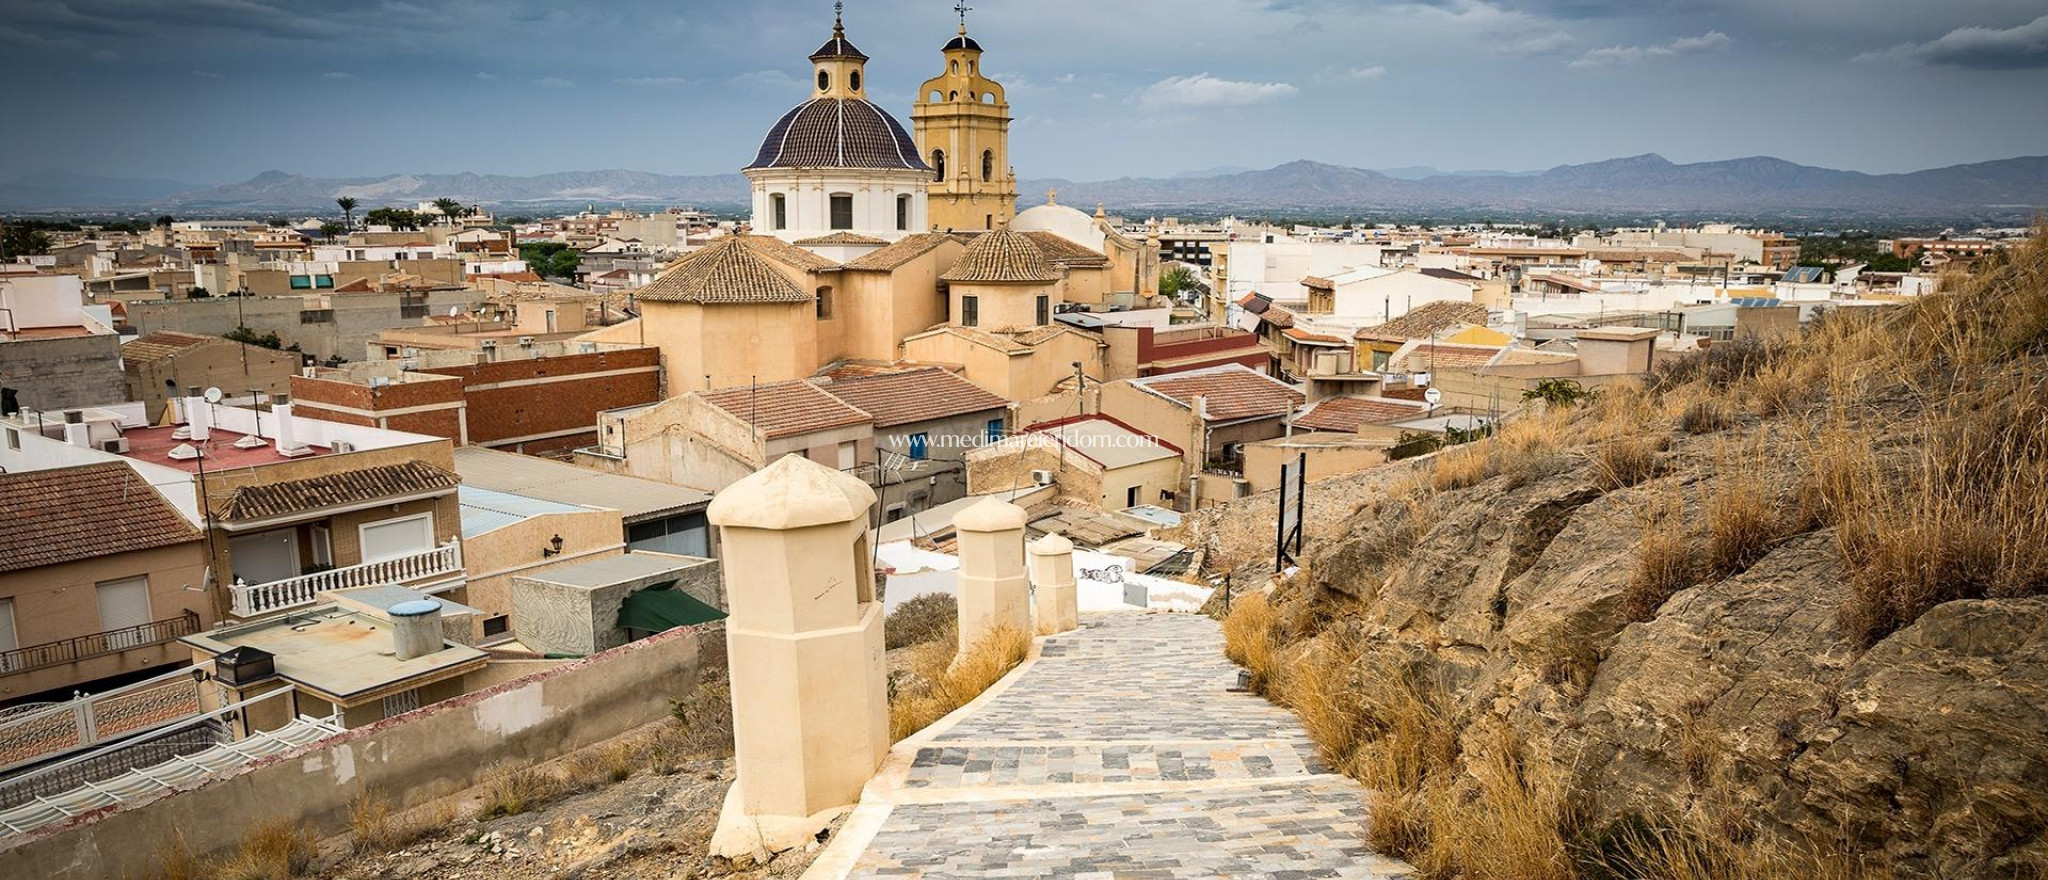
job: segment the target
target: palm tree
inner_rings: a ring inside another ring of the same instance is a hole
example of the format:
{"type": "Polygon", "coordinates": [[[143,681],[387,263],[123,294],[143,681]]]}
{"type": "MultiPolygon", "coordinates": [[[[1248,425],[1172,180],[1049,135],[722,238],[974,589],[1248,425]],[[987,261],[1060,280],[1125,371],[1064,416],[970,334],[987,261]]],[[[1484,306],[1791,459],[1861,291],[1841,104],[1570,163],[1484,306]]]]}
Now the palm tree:
{"type": "Polygon", "coordinates": [[[451,221],[462,216],[465,212],[464,207],[458,200],[446,197],[434,200],[435,207],[446,217],[451,221]]]}
{"type": "Polygon", "coordinates": [[[344,212],[345,217],[344,228],[352,230],[353,226],[352,219],[352,212],[359,202],[353,197],[344,196],[336,198],[335,202],[344,212]]]}

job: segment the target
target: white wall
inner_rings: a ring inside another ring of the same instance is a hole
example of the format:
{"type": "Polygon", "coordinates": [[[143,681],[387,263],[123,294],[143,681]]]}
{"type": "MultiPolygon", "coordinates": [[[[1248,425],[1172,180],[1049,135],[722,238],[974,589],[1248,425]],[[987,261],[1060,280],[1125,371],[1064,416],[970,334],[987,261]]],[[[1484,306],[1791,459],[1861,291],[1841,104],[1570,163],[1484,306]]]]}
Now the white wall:
{"type": "Polygon", "coordinates": [[[771,169],[753,169],[746,173],[752,182],[752,231],[792,241],[846,231],[892,241],[912,233],[929,231],[926,194],[930,176],[924,172],[862,169],[771,169]],[[853,195],[853,228],[847,231],[830,229],[830,195],[843,193],[853,195]],[[770,195],[780,193],[787,199],[787,229],[773,229],[770,195]],[[898,229],[896,207],[898,195],[911,196],[907,229],[898,229]]]}
{"type": "MultiPolygon", "coordinates": [[[[82,278],[71,275],[15,276],[0,281],[0,307],[10,310],[14,328],[59,327],[85,326],[91,323],[83,311],[84,298],[82,278]]],[[[0,313],[0,321],[6,321],[6,315],[0,313]]],[[[7,326],[0,323],[0,330],[7,326]]]]}

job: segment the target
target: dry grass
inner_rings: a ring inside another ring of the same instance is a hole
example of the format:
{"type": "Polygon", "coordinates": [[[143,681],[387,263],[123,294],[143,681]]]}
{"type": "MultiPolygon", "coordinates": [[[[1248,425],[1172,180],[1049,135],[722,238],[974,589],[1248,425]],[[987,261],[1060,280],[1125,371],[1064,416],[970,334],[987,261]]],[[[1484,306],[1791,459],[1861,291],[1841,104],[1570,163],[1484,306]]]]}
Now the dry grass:
{"type": "Polygon", "coordinates": [[[497,774],[484,787],[482,794],[483,800],[477,815],[479,820],[523,813],[532,809],[540,802],[565,790],[565,780],[540,768],[524,767],[497,774]]]}
{"type": "Polygon", "coordinates": [[[1867,645],[1908,624],[1937,604],[1957,599],[2048,594],[2048,378],[2024,368],[1993,379],[1947,402],[1926,420],[1917,439],[1926,452],[1907,474],[1822,488],[1831,509],[1840,511],[1838,542],[1851,573],[1851,597],[1843,611],[1844,624],[1867,645]]]}
{"type": "Polygon", "coordinates": [[[1253,592],[1234,599],[1230,614],[1223,623],[1225,657],[1249,671],[1253,690],[1263,693],[1276,672],[1273,653],[1277,616],[1268,597],[1261,593],[1253,592]]]}
{"type": "Polygon", "coordinates": [[[1611,491],[1637,485],[1655,476],[1658,471],[1658,455],[1668,446],[1669,438],[1664,435],[1636,435],[1619,437],[1604,441],[1595,451],[1593,458],[1597,481],[1603,490],[1611,491]]]}
{"type": "Polygon", "coordinates": [[[956,657],[949,642],[931,642],[916,646],[911,661],[913,682],[892,695],[889,703],[892,740],[902,740],[970,702],[1022,662],[1029,652],[1031,636],[1013,627],[995,627],[956,657]]]}
{"type": "Polygon", "coordinates": [[[1621,601],[1623,613],[1630,621],[1644,622],[1653,619],[1661,607],[1672,595],[1697,583],[1699,579],[1699,563],[1693,546],[1694,540],[1684,526],[1682,498],[1675,491],[1648,504],[1641,517],[1642,536],[1637,546],[1636,564],[1623,588],[1621,601]]]}
{"type": "Polygon", "coordinates": [[[957,624],[957,600],[950,595],[934,593],[917,596],[903,602],[884,619],[885,647],[892,650],[922,643],[945,640],[950,641],[957,624]]]}
{"type": "Polygon", "coordinates": [[[457,809],[452,801],[442,800],[410,812],[396,812],[387,797],[367,791],[358,795],[350,804],[350,828],[352,850],[358,854],[388,852],[403,848],[451,825],[457,817],[457,809]]]}
{"type": "Polygon", "coordinates": [[[1347,767],[1366,731],[1363,704],[1354,697],[1356,689],[1350,678],[1359,654],[1355,640],[1330,637],[1310,640],[1284,657],[1273,673],[1268,697],[1295,711],[1326,764],[1333,767],[1347,767]]]}
{"type": "Polygon", "coordinates": [[[1700,828],[1695,825],[1681,828],[1633,828],[1619,835],[1608,852],[1593,859],[1595,868],[1607,876],[1635,880],[1831,880],[1888,880],[1894,874],[1884,862],[1851,857],[1836,848],[1824,848],[1791,842],[1739,843],[1715,828],[1700,828]]]}
{"type": "Polygon", "coordinates": [[[1432,460],[1431,483],[1436,492],[1453,491],[1477,485],[1492,475],[1490,462],[1483,441],[1475,441],[1437,453],[1432,460]]]}
{"type": "Polygon", "coordinates": [[[1733,418],[1724,402],[1714,399],[1701,399],[1687,406],[1678,420],[1678,427],[1689,434],[1698,435],[1716,432],[1726,429],[1733,423],[1733,418]]]}
{"type": "Polygon", "coordinates": [[[572,755],[566,763],[564,782],[569,790],[585,790],[623,781],[631,776],[641,765],[641,757],[632,743],[614,742],[603,746],[584,750],[572,755]]]}
{"type": "Polygon", "coordinates": [[[729,757],[734,751],[734,734],[730,684],[726,679],[720,678],[701,682],[685,699],[671,701],[670,708],[674,723],[664,730],[657,742],[655,751],[663,758],[729,757]]]}
{"type": "Polygon", "coordinates": [[[245,835],[237,851],[214,868],[212,875],[223,880],[285,880],[307,874],[316,858],[318,840],[311,828],[286,819],[279,819],[258,826],[245,835]]]}
{"type": "Polygon", "coordinates": [[[1703,556],[1704,574],[1711,579],[1727,578],[1748,569],[1792,531],[1796,523],[1779,509],[1777,494],[1764,467],[1764,438],[1761,434],[1749,449],[1726,444],[1719,450],[1717,472],[1705,509],[1706,545],[1703,556]]]}
{"type": "Polygon", "coordinates": [[[1466,769],[1477,789],[1462,796],[1437,796],[1428,800],[1431,845],[1418,866],[1434,876],[1454,876],[1468,880],[1573,880],[1575,872],[1570,843],[1576,825],[1564,782],[1547,761],[1532,757],[1510,725],[1497,719],[1487,719],[1468,737],[1471,745],[1465,756],[1466,769]]]}

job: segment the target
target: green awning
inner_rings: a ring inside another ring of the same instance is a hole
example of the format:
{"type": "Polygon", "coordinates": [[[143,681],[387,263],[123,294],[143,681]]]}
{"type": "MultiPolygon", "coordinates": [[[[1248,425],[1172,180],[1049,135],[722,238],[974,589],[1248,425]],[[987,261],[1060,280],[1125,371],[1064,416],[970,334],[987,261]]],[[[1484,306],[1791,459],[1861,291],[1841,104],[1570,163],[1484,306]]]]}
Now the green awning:
{"type": "Polygon", "coordinates": [[[727,614],[696,599],[681,590],[669,589],[648,589],[629,595],[622,603],[618,618],[618,626],[653,633],[662,632],[676,627],[704,623],[724,619],[727,614]]]}

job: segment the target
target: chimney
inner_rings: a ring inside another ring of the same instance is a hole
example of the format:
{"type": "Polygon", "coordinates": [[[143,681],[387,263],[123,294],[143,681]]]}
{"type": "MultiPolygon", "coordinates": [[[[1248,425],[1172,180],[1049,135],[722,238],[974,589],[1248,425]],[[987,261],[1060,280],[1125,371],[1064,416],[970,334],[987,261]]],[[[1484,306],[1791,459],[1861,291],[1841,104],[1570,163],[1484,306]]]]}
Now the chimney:
{"type": "Polygon", "coordinates": [[[392,626],[395,655],[398,660],[405,661],[437,652],[444,648],[445,642],[441,621],[442,603],[435,599],[426,598],[402,602],[391,606],[386,610],[392,626]]]}
{"type": "Polygon", "coordinates": [[[184,398],[183,409],[186,439],[201,441],[208,439],[210,432],[210,421],[207,406],[203,398],[195,392],[184,398]]]}
{"type": "Polygon", "coordinates": [[[295,436],[295,427],[291,404],[274,404],[271,411],[274,420],[273,427],[273,437],[275,447],[280,450],[292,449],[298,446],[295,436]]]}
{"type": "Polygon", "coordinates": [[[90,441],[90,426],[80,422],[70,420],[69,416],[73,413],[67,413],[67,420],[63,427],[64,439],[66,443],[84,448],[90,448],[92,445],[90,441]]]}

